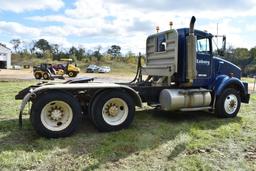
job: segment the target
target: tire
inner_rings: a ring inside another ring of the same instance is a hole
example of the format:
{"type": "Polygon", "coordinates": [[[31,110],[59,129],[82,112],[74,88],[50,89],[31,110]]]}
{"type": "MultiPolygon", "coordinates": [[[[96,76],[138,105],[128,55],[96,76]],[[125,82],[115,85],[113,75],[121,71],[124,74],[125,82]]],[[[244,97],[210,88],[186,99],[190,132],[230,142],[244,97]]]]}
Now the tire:
{"type": "Polygon", "coordinates": [[[90,117],[96,127],[99,131],[104,132],[115,131],[127,128],[131,123],[133,121],[135,110],[135,106],[132,98],[126,93],[119,90],[120,91],[106,91],[96,96],[95,100],[93,101],[91,110],[90,111],[90,117]]]}
{"type": "Polygon", "coordinates": [[[216,101],[215,112],[218,117],[225,118],[229,118],[236,117],[238,112],[239,112],[241,104],[241,99],[239,93],[236,89],[230,88],[226,89],[225,89],[216,101]]]}
{"type": "Polygon", "coordinates": [[[45,80],[49,80],[50,78],[49,74],[45,72],[43,74],[43,79],[45,80]]]}
{"type": "Polygon", "coordinates": [[[77,127],[78,123],[78,118],[81,113],[81,108],[77,100],[72,95],[62,92],[50,92],[38,97],[38,100],[33,104],[31,112],[31,121],[32,125],[38,134],[45,137],[50,138],[55,138],[64,137],[68,136],[74,132],[77,127]]]}
{"type": "Polygon", "coordinates": [[[77,73],[72,71],[70,71],[69,73],[68,71],[68,76],[71,77],[76,77],[77,75],[77,73]]]}
{"type": "Polygon", "coordinates": [[[41,79],[42,78],[42,74],[38,72],[35,72],[34,76],[36,80],[37,79],[41,79]]]}

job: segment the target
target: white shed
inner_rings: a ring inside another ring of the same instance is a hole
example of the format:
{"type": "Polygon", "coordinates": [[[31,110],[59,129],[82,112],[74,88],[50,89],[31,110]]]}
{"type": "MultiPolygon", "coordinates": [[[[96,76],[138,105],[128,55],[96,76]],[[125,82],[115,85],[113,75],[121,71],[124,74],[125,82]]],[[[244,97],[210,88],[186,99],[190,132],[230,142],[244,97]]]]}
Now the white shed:
{"type": "Polygon", "coordinates": [[[4,45],[0,43],[0,69],[11,68],[11,49],[8,48],[4,45]]]}

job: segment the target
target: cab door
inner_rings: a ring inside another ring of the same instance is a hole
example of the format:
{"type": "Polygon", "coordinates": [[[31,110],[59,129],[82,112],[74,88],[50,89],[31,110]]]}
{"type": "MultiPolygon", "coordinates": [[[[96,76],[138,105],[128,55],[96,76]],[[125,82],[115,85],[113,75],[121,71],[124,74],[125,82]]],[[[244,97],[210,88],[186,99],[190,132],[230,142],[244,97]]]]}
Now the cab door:
{"type": "Polygon", "coordinates": [[[197,76],[196,80],[194,80],[194,85],[197,86],[205,86],[209,85],[210,79],[211,81],[212,71],[212,51],[211,42],[211,38],[207,37],[202,37],[204,36],[197,35],[197,41],[196,48],[197,58],[196,62],[197,76]]]}

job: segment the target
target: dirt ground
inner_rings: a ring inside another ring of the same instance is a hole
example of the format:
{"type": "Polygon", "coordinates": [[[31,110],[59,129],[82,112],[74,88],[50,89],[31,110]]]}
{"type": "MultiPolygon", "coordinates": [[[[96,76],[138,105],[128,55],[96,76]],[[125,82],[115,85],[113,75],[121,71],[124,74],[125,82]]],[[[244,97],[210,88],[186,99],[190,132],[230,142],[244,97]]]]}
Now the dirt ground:
{"type": "MultiPolygon", "coordinates": [[[[134,77],[135,75],[120,73],[88,73],[82,72],[76,77],[91,77],[95,78],[96,81],[113,82],[127,82],[131,81],[134,77]]],[[[0,81],[4,81],[21,80],[33,80],[34,78],[32,69],[13,70],[5,69],[1,69],[0,72],[0,81]]],[[[254,85],[253,83],[249,83],[249,91],[252,92],[254,87],[254,85]]],[[[68,76],[65,76],[65,79],[69,79],[68,76]]],[[[255,88],[256,90],[256,87],[255,88]]]]}
{"type": "MultiPolygon", "coordinates": [[[[133,79],[133,76],[129,74],[130,75],[126,75],[122,73],[121,74],[117,73],[90,73],[80,72],[78,76],[77,76],[78,78],[83,77],[92,77],[96,79],[98,81],[117,82],[127,82],[133,79]]],[[[5,81],[18,80],[34,80],[33,72],[32,69],[13,70],[5,69],[1,69],[0,72],[0,81],[7,80],[5,81]]],[[[69,79],[68,76],[63,76],[66,78],[64,79],[69,79]]]]}
{"type": "Polygon", "coordinates": [[[15,70],[1,69],[0,72],[0,78],[1,80],[5,79],[9,80],[8,79],[12,80],[10,79],[16,80],[16,79],[20,80],[18,79],[23,80],[28,80],[33,79],[33,75],[32,70],[27,69],[25,70],[15,70]]]}

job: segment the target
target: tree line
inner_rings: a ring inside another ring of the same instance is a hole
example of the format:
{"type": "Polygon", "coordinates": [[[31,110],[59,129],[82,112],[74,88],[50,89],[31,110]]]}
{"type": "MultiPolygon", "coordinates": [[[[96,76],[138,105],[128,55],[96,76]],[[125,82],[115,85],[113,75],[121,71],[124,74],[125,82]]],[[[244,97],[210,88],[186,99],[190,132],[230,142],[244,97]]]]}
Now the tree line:
{"type": "MultiPolygon", "coordinates": [[[[130,51],[123,55],[121,52],[121,47],[118,45],[112,45],[105,53],[100,45],[92,49],[87,49],[80,47],[76,47],[72,46],[71,48],[67,49],[62,48],[59,44],[50,44],[46,39],[40,39],[36,41],[33,41],[29,43],[25,43],[19,39],[13,39],[9,42],[13,45],[14,54],[23,57],[37,58],[55,60],[59,60],[65,58],[70,58],[76,61],[85,61],[89,62],[93,60],[100,61],[106,59],[125,62],[130,63],[136,63],[137,59],[135,54],[130,51]]],[[[235,64],[240,67],[244,76],[251,75],[256,75],[256,46],[250,49],[244,48],[234,48],[230,45],[223,54],[223,58],[235,64]]]]}
{"type": "Polygon", "coordinates": [[[104,52],[102,46],[98,46],[92,49],[86,49],[82,47],[77,47],[73,46],[69,48],[64,48],[58,44],[53,44],[49,43],[46,39],[40,39],[36,41],[31,41],[30,43],[26,43],[19,39],[12,39],[10,42],[14,51],[13,55],[14,54],[17,58],[17,56],[21,58],[36,58],[40,59],[59,60],[67,58],[71,58],[75,61],[85,61],[89,62],[93,60],[100,61],[104,59],[105,58],[112,60],[134,63],[136,62],[135,55],[135,54],[130,51],[124,55],[121,52],[121,47],[118,45],[114,45],[110,46],[108,50],[104,52]]]}
{"type": "Polygon", "coordinates": [[[235,64],[241,68],[244,77],[245,76],[249,76],[256,75],[256,47],[250,48],[252,49],[242,48],[234,48],[231,46],[224,52],[224,56],[223,58],[235,64]]]}

